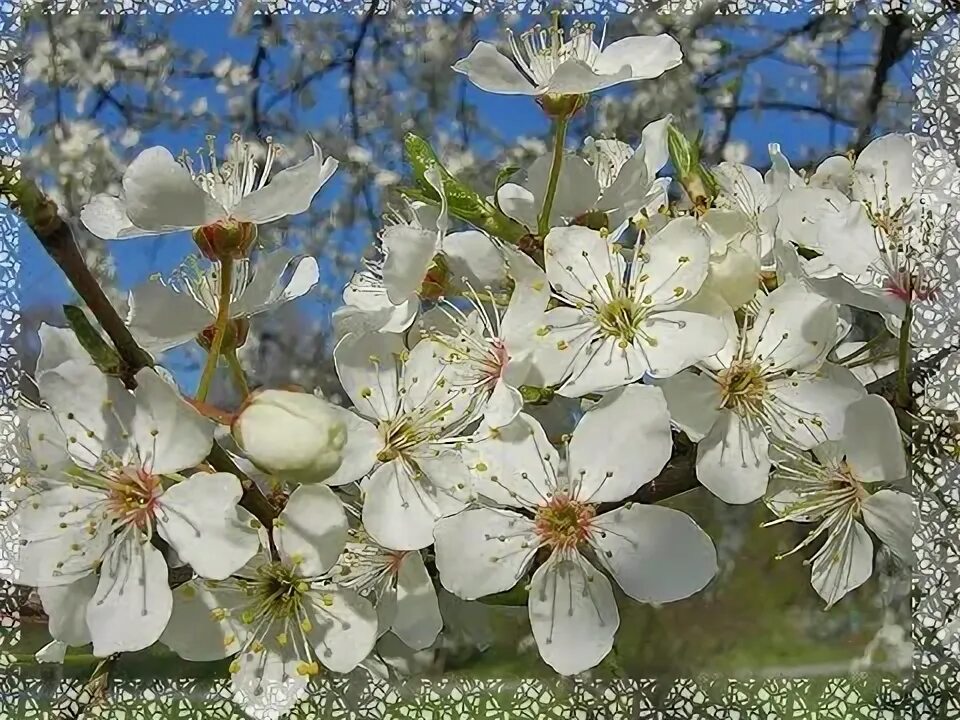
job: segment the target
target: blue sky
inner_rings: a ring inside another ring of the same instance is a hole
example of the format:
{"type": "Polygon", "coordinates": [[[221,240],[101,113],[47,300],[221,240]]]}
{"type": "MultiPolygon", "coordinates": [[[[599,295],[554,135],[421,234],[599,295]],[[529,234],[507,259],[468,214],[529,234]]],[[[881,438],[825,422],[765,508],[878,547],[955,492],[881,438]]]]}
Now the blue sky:
{"type": "MultiPolygon", "coordinates": [[[[778,141],[789,157],[794,157],[802,146],[829,147],[832,127],[826,119],[813,117],[800,120],[796,115],[768,111],[758,116],[742,112],[733,127],[732,139],[748,142],[752,161],[765,163],[767,143],[778,141]]],[[[135,240],[110,245],[116,258],[121,286],[127,288],[157,271],[168,272],[194,249],[188,236],[182,234],[158,239],[135,240]]],[[[203,47],[213,58],[228,54],[245,63],[253,56],[256,46],[254,37],[232,37],[229,33],[230,18],[222,15],[175,16],[172,21],[172,38],[187,47],[203,47]]],[[[504,135],[546,134],[549,126],[534,103],[524,98],[485,94],[467,83],[466,96],[477,105],[481,123],[488,124],[504,135]]],[[[21,242],[21,302],[25,305],[36,303],[57,304],[70,300],[72,294],[29,231],[24,231],[21,242]]],[[[347,115],[345,92],[337,87],[337,76],[330,76],[318,92],[325,100],[314,110],[303,114],[303,132],[347,115]]],[[[183,131],[173,132],[168,129],[143,133],[140,147],[131,149],[129,161],[139,149],[154,144],[163,144],[176,154],[183,148],[193,150],[203,145],[207,128],[193,127],[183,131]]],[[[212,110],[222,106],[223,98],[213,92],[209,80],[184,80],[179,85],[187,104],[205,93],[212,110]]],[[[732,24],[716,30],[715,35],[738,50],[756,47],[764,42],[732,24]]],[[[849,38],[843,49],[844,58],[870,58],[875,36],[861,31],[849,38]]],[[[798,72],[774,60],[756,62],[753,71],[768,82],[787,71],[798,72]]],[[[809,18],[797,15],[768,15],[760,22],[772,29],[795,27],[809,18]]],[[[909,58],[894,68],[893,81],[906,87],[910,81],[909,58]]],[[[338,192],[338,182],[331,182],[316,198],[315,205],[321,208],[338,192]]],[[[271,58],[280,71],[290,61],[289,51],[271,50],[271,58]]],[[[850,136],[850,129],[838,126],[833,137],[837,144],[843,144],[850,136]]],[[[482,21],[479,32],[483,36],[494,36],[499,32],[490,21],[482,21]]],[[[344,237],[339,240],[355,246],[367,243],[369,233],[363,233],[363,237],[344,237]]],[[[748,79],[744,92],[745,99],[751,97],[754,82],[748,79]]],[[[629,85],[610,92],[629,93],[629,85]]],[[[336,283],[346,282],[346,277],[329,278],[336,283]]],[[[117,112],[110,122],[123,122],[117,112]]],[[[801,102],[812,99],[799,96],[794,101],[801,102]]],[[[569,138],[568,144],[571,148],[578,138],[569,138]]]]}

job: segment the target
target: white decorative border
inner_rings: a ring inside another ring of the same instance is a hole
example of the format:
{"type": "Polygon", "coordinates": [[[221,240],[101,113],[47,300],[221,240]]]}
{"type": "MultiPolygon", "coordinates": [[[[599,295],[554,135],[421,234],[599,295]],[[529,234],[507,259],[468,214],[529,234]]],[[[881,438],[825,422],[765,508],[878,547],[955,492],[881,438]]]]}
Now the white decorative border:
{"type": "MultiPolygon", "coordinates": [[[[944,629],[956,624],[960,587],[960,465],[932,455],[914,459],[915,481],[921,509],[921,528],[915,540],[919,556],[914,578],[915,618],[913,628],[915,674],[910,678],[869,679],[865,676],[824,679],[733,680],[709,678],[598,683],[557,680],[484,681],[466,680],[410,681],[390,685],[359,676],[323,679],[290,717],[370,719],[388,717],[512,720],[582,718],[672,720],[703,718],[931,719],[960,717],[960,639],[947,640],[944,629]]],[[[936,18],[918,46],[914,62],[914,129],[955,159],[960,153],[960,20],[934,1],[907,6],[895,1],[867,4],[874,13],[907,12],[916,28],[936,18]]],[[[238,718],[246,716],[232,701],[226,681],[185,680],[117,680],[111,685],[111,703],[88,707],[88,716],[107,718],[238,718]]],[[[3,660],[18,640],[16,616],[23,590],[3,583],[0,587],[0,719],[73,718],[89,698],[80,698],[81,681],[23,677],[3,660]],[[55,713],[39,708],[35,699],[53,694],[63,700],[55,713]]],[[[0,216],[0,472],[5,478],[15,471],[14,413],[20,372],[14,347],[19,331],[18,276],[18,228],[10,214],[0,216]]],[[[17,158],[16,105],[19,82],[13,61],[22,27],[18,13],[24,4],[0,0],[0,145],[0,157],[17,158]]],[[[461,0],[412,0],[409,10],[416,15],[491,11],[542,12],[556,3],[519,0],[509,3],[461,0]]],[[[147,2],[107,2],[110,13],[235,12],[238,4],[230,0],[207,3],[178,0],[147,2]]],[[[738,0],[735,14],[843,11],[854,7],[854,1],[810,2],[803,0],[738,0]]],[[[368,4],[349,0],[274,0],[262,6],[281,13],[367,12],[368,4]]],[[[646,3],[585,1],[566,4],[570,12],[609,14],[632,12],[646,3]]],[[[927,321],[952,342],[958,329],[944,320],[957,314],[946,310],[960,301],[954,292],[946,292],[941,301],[944,312],[927,321]]],[[[695,0],[670,0],[657,6],[665,13],[691,12],[703,6],[695,0]]],[[[55,2],[56,12],[74,12],[83,4],[78,0],[55,2]]],[[[0,536],[0,568],[6,560],[14,539],[0,536]]],[[[958,253],[950,253],[947,261],[955,263],[958,253]]]]}

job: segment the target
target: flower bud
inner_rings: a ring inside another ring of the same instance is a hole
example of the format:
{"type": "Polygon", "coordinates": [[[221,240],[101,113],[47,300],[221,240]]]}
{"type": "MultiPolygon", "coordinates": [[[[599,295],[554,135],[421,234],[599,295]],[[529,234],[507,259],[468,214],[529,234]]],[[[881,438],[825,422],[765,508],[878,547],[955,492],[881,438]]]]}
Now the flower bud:
{"type": "Polygon", "coordinates": [[[253,463],[267,472],[292,474],[296,482],[304,483],[319,482],[331,476],[339,467],[347,437],[346,426],[330,403],[309,393],[272,389],[267,389],[253,393],[232,424],[232,433],[235,441],[253,463]]]}

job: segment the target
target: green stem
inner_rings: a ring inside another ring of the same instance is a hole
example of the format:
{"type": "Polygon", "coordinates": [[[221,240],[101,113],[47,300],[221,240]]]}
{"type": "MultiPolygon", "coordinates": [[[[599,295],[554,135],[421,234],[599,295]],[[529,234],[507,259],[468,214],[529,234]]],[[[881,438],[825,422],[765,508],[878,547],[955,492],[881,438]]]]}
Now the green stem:
{"type": "Polygon", "coordinates": [[[863,358],[852,363],[844,362],[843,366],[848,369],[852,369],[891,358],[898,357],[898,353],[888,352],[880,355],[863,358]]]}
{"type": "Polygon", "coordinates": [[[846,364],[854,359],[859,357],[865,353],[869,352],[876,347],[889,339],[889,334],[885,332],[881,332],[863,344],[860,348],[841,358],[838,358],[837,363],[846,366],[846,364]]]}
{"type": "Polygon", "coordinates": [[[912,304],[907,302],[904,315],[899,334],[898,359],[897,388],[896,399],[899,407],[908,409],[911,403],[909,373],[911,361],[910,354],[910,339],[913,316],[912,304]]]}
{"type": "Polygon", "coordinates": [[[198,402],[204,402],[208,394],[218,363],[224,338],[229,320],[229,311],[231,296],[233,269],[233,258],[227,257],[220,261],[221,272],[219,300],[214,335],[198,387],[195,398],[198,402]]]}
{"type": "Polygon", "coordinates": [[[240,363],[235,349],[232,348],[223,353],[231,370],[235,383],[243,398],[245,399],[250,395],[250,391],[245,372],[240,363]]]}
{"type": "Polygon", "coordinates": [[[568,118],[562,117],[554,120],[554,148],[551,168],[546,192],[538,221],[538,233],[543,239],[549,230],[550,226],[550,216],[552,211],[562,165],[565,140],[568,123],[568,118]]]}

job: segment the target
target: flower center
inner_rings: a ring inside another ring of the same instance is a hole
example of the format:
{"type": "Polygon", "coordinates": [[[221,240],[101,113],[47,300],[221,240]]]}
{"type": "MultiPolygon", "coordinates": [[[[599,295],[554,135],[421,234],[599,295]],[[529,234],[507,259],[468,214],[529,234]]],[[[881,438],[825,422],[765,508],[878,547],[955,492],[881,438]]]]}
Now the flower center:
{"type": "Polygon", "coordinates": [[[605,304],[599,309],[598,320],[601,329],[607,336],[618,339],[621,348],[625,348],[632,343],[637,336],[641,334],[640,329],[645,314],[639,304],[630,297],[618,297],[605,304]]]}
{"type": "Polygon", "coordinates": [[[383,447],[377,454],[378,461],[387,462],[397,459],[423,443],[439,436],[437,429],[432,425],[431,420],[442,421],[442,416],[451,408],[448,403],[434,409],[429,415],[418,418],[412,417],[407,413],[392,420],[382,421],[379,426],[379,430],[384,443],[383,447]]]}
{"type": "Polygon", "coordinates": [[[593,42],[594,24],[576,21],[568,31],[559,26],[559,15],[556,22],[548,29],[538,25],[520,35],[518,39],[512,32],[508,31],[508,38],[515,62],[533,83],[539,86],[547,83],[560,65],[569,60],[578,60],[593,68],[600,54],[604,39],[597,45],[593,42]]]}
{"type": "Polygon", "coordinates": [[[198,164],[195,168],[192,158],[185,152],[181,154],[179,161],[190,173],[195,183],[224,207],[228,214],[246,196],[262,188],[266,185],[273,165],[282,149],[270,137],[266,138],[267,147],[262,169],[257,163],[254,148],[243,140],[239,134],[234,134],[227,152],[227,159],[218,163],[214,135],[207,135],[206,163],[202,152],[197,153],[198,164]]]}
{"type": "Polygon", "coordinates": [[[595,506],[574,500],[565,494],[557,494],[548,503],[537,510],[535,521],[535,531],[545,545],[558,549],[567,549],[574,548],[589,537],[592,530],[592,521],[596,513],[595,506]]]}
{"type": "Polygon", "coordinates": [[[151,474],[141,468],[131,467],[119,471],[111,478],[110,489],[107,502],[110,512],[126,525],[133,525],[142,530],[148,529],[151,525],[153,516],[162,488],[159,477],[151,474]]]}
{"type": "Polygon", "coordinates": [[[766,383],[760,366],[754,363],[735,364],[720,374],[721,406],[732,410],[742,416],[755,416],[761,414],[763,401],[766,396],[766,383]]]}
{"type": "Polygon", "coordinates": [[[257,573],[259,578],[251,583],[248,593],[254,600],[241,616],[245,623],[250,624],[267,615],[274,619],[285,620],[298,615],[301,610],[304,597],[310,588],[309,583],[297,574],[293,567],[277,562],[259,567],[257,573]]]}
{"type": "Polygon", "coordinates": [[[830,478],[829,484],[834,491],[850,491],[855,506],[859,512],[860,503],[870,495],[863,484],[859,481],[846,461],[844,459],[834,471],[830,478]]]}

